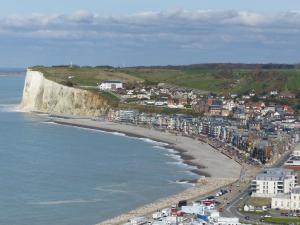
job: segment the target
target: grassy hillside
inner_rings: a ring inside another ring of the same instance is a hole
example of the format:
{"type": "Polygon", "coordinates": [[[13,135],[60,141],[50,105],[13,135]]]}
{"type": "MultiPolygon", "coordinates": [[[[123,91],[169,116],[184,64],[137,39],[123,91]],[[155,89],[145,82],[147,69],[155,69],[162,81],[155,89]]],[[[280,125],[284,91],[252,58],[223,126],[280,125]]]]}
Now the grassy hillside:
{"type": "Polygon", "coordinates": [[[163,82],[180,86],[210,91],[217,93],[221,93],[225,94],[230,92],[245,93],[253,89],[258,93],[268,92],[272,90],[297,92],[300,91],[300,69],[241,69],[237,68],[231,69],[208,69],[202,68],[200,69],[196,68],[174,69],[130,68],[126,68],[124,69],[119,69],[122,73],[126,73],[150,82],[163,82]]]}
{"type": "Polygon", "coordinates": [[[295,93],[300,92],[300,70],[297,66],[271,65],[273,66],[257,65],[251,65],[247,66],[238,64],[233,66],[232,64],[222,64],[215,66],[219,64],[213,64],[214,66],[208,65],[203,66],[159,67],[123,68],[80,68],[76,67],[72,68],[66,67],[36,67],[34,68],[44,73],[47,78],[57,82],[66,84],[70,83],[75,86],[94,86],[98,83],[104,80],[120,80],[127,84],[141,83],[142,82],[150,84],[165,83],[183,87],[205,90],[220,94],[233,93],[247,93],[253,89],[258,93],[265,93],[272,90],[285,91],[291,91],[295,93]]]}
{"type": "Polygon", "coordinates": [[[136,83],[143,82],[143,80],[139,78],[131,76],[131,75],[110,69],[97,68],[93,68],[87,67],[83,68],[73,67],[74,68],[66,67],[46,67],[38,66],[31,69],[37,70],[43,73],[46,78],[54,81],[58,83],[67,84],[71,86],[95,86],[102,81],[107,80],[119,80],[125,83],[136,83]]]}

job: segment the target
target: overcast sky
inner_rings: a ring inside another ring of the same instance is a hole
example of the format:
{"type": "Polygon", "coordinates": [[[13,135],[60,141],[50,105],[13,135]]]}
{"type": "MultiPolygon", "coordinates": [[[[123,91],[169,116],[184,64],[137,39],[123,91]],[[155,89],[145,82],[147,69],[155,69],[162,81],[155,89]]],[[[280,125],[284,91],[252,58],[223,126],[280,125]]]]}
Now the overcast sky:
{"type": "Polygon", "coordinates": [[[82,65],[103,65],[107,64],[117,66],[183,64],[215,62],[235,62],[258,63],[276,62],[287,63],[300,63],[300,0],[294,0],[167,0],[28,0],[24,1],[16,0],[2,0],[0,10],[0,66],[21,67],[40,64],[47,65],[72,63],[82,65]]]}

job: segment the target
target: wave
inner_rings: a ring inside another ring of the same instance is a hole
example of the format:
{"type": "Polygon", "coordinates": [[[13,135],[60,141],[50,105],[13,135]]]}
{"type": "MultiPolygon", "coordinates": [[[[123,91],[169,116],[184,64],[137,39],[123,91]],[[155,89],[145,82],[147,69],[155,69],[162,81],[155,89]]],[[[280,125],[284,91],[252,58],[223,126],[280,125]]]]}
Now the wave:
{"type": "Polygon", "coordinates": [[[71,200],[60,200],[48,201],[32,202],[29,204],[38,205],[57,205],[68,204],[72,204],[89,203],[93,203],[102,201],[102,199],[94,199],[90,200],[78,199],[75,199],[71,200]]]}
{"type": "Polygon", "coordinates": [[[145,138],[139,137],[140,138],[136,138],[138,139],[148,143],[157,145],[158,146],[166,146],[169,144],[162,142],[156,141],[149,138],[145,138]]]}
{"type": "Polygon", "coordinates": [[[189,184],[189,181],[183,180],[176,180],[175,183],[180,184],[189,184]]]}
{"type": "MultiPolygon", "coordinates": [[[[125,134],[120,132],[112,131],[99,130],[99,129],[88,128],[75,126],[78,129],[87,130],[89,131],[102,133],[115,135],[116,136],[125,137],[129,137],[125,134]]],[[[64,126],[68,126],[70,125],[66,125],[64,126]]]]}
{"type": "MultiPolygon", "coordinates": [[[[98,129],[82,127],[74,125],[75,128],[84,130],[88,130],[90,131],[104,133],[111,134],[123,137],[125,137],[133,139],[141,140],[148,143],[155,145],[155,146],[163,148],[163,146],[168,146],[169,144],[167,143],[156,141],[149,138],[138,137],[130,136],[129,134],[129,136],[125,133],[120,132],[116,131],[109,131],[98,129]]],[[[73,125],[70,125],[61,124],[54,122],[52,123],[64,126],[68,126],[69,127],[73,125]]]]}
{"type": "Polygon", "coordinates": [[[127,193],[129,192],[122,189],[115,189],[107,188],[99,186],[99,187],[94,188],[94,190],[103,192],[112,193],[127,193]]]}
{"type": "Polygon", "coordinates": [[[128,186],[128,183],[124,182],[123,183],[111,184],[98,186],[93,190],[100,191],[110,192],[121,193],[127,193],[127,191],[124,191],[124,188],[128,186]]]}
{"type": "Polygon", "coordinates": [[[172,181],[169,183],[175,184],[173,183],[178,184],[179,184],[189,188],[190,187],[192,187],[196,185],[186,180],[175,180],[177,181],[172,181]]]}
{"type": "Polygon", "coordinates": [[[108,131],[97,129],[90,128],[77,126],[75,125],[62,124],[52,121],[44,121],[46,122],[41,122],[41,123],[57,125],[69,127],[73,127],[77,129],[90,131],[99,133],[103,133],[110,134],[123,137],[130,137],[125,134],[120,132],[114,131],[108,131]]]}
{"type": "Polygon", "coordinates": [[[166,150],[168,149],[162,146],[156,145],[154,146],[153,147],[153,148],[161,150],[166,150]]]}
{"type": "Polygon", "coordinates": [[[193,175],[199,176],[193,172],[192,171],[192,170],[196,170],[198,169],[196,166],[190,165],[184,162],[184,161],[180,155],[176,154],[177,152],[177,151],[171,148],[169,148],[161,146],[153,146],[153,148],[158,149],[164,150],[168,152],[164,154],[164,155],[171,158],[176,161],[171,161],[165,162],[170,165],[175,165],[179,167],[183,168],[183,170],[177,172],[181,172],[188,175],[193,175]]]}
{"type": "Polygon", "coordinates": [[[177,161],[182,162],[183,160],[179,155],[167,153],[165,155],[172,158],[173,159],[175,159],[177,161]]]}
{"type": "Polygon", "coordinates": [[[181,161],[173,161],[171,162],[166,162],[166,164],[179,166],[182,167],[186,168],[190,168],[190,166],[188,164],[184,163],[181,161]]]}
{"type": "Polygon", "coordinates": [[[0,112],[20,112],[19,105],[20,104],[0,104],[0,112]]]}
{"type": "Polygon", "coordinates": [[[106,133],[111,133],[111,134],[124,137],[127,136],[126,134],[118,132],[108,132],[106,133]]]}
{"type": "Polygon", "coordinates": [[[177,153],[177,151],[175,151],[175,150],[170,148],[166,148],[167,152],[173,154],[177,153]]]}
{"type": "MultiPolygon", "coordinates": [[[[199,176],[190,170],[181,170],[183,171],[178,171],[178,173],[181,173],[185,175],[193,176],[197,176],[197,177],[199,176]]],[[[196,166],[195,169],[197,169],[196,166]]]]}
{"type": "Polygon", "coordinates": [[[44,121],[39,123],[45,124],[58,125],[54,122],[50,121],[44,121]]]}

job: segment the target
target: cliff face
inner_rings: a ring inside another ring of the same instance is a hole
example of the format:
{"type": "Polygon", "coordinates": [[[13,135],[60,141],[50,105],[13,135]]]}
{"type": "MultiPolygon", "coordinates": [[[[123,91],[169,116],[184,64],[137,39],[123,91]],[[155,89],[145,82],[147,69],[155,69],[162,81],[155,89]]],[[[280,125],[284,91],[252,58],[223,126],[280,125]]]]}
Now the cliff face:
{"type": "Polygon", "coordinates": [[[28,70],[25,81],[22,101],[20,107],[22,111],[36,111],[48,113],[61,114],[73,115],[92,116],[97,116],[104,115],[109,108],[109,106],[106,100],[100,96],[92,92],[65,86],[46,79],[41,72],[28,70]]]}

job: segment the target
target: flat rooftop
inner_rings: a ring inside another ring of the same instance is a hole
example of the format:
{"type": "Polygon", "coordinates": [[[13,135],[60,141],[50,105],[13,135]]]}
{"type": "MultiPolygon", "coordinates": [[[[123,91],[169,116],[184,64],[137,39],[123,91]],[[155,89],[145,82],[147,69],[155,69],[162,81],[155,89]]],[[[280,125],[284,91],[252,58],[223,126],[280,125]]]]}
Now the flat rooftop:
{"type": "Polygon", "coordinates": [[[282,180],[286,177],[290,175],[294,175],[294,171],[289,169],[281,168],[269,168],[267,169],[266,169],[256,176],[256,180],[282,180]]]}

